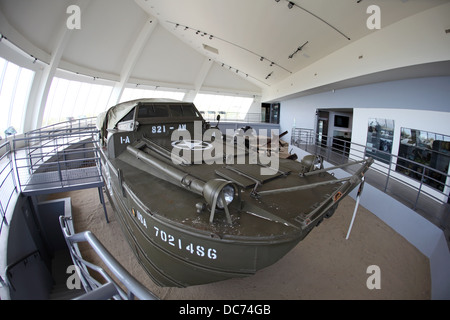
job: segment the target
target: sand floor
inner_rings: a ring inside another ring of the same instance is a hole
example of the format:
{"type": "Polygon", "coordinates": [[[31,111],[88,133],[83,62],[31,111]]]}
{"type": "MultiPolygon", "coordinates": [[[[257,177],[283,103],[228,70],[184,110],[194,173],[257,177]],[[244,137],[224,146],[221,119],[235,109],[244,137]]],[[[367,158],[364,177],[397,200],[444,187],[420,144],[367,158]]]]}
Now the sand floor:
{"type": "MultiPolygon", "coordinates": [[[[368,210],[360,206],[349,239],[345,239],[356,202],[349,197],[344,199],[331,219],[326,219],[290,252],[275,264],[258,272],[254,276],[187,288],[163,288],[156,286],[139,265],[123,235],[115,213],[108,202],[107,207],[110,223],[106,223],[102,205],[100,204],[97,190],[90,189],[53,195],[52,199],[70,197],[72,202],[72,211],[76,232],[90,230],[132,275],[162,299],[170,300],[175,299],[198,300],[218,299],[237,300],[245,299],[272,300],[323,299],[431,299],[431,281],[429,260],[412,245],[368,210]],[[368,272],[368,267],[374,265],[379,266],[381,289],[368,289],[367,281],[373,274],[368,272]]],[[[83,246],[83,254],[88,260],[101,265],[90,249],[83,246]]]]}

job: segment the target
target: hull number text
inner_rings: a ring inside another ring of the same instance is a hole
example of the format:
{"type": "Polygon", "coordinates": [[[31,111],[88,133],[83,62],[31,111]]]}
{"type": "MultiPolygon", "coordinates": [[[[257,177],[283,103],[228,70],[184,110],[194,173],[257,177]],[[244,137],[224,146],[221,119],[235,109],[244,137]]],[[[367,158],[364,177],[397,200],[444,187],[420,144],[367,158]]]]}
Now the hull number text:
{"type": "Polygon", "coordinates": [[[171,246],[183,251],[187,251],[188,253],[213,260],[217,260],[217,253],[216,249],[210,248],[206,248],[200,245],[196,245],[192,243],[182,243],[182,239],[177,239],[173,236],[155,226],[154,225],[155,232],[155,236],[164,242],[171,246]]]}

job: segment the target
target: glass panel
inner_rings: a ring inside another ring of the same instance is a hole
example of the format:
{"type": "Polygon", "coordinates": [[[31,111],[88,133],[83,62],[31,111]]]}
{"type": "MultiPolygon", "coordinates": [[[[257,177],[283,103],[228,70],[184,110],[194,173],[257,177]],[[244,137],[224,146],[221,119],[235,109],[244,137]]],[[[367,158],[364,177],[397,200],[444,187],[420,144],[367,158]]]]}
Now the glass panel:
{"type": "Polygon", "coordinates": [[[55,77],[52,82],[45,109],[43,122],[43,126],[65,121],[70,119],[74,119],[90,117],[94,117],[106,110],[111,92],[113,88],[112,86],[73,81],[55,77]]]}
{"type": "Polygon", "coordinates": [[[367,145],[367,155],[372,157],[376,160],[386,163],[391,163],[391,155],[393,139],[395,124],[394,120],[386,119],[375,118],[371,118],[368,122],[368,129],[366,147],[367,145]]]}
{"type": "Polygon", "coordinates": [[[194,103],[198,110],[204,114],[207,120],[215,120],[215,115],[220,114],[222,120],[243,120],[247,119],[250,121],[259,121],[260,117],[260,113],[253,115],[249,115],[248,112],[253,102],[253,98],[208,94],[197,94],[194,103]]]}
{"type": "Polygon", "coordinates": [[[171,115],[174,117],[200,117],[200,116],[196,111],[194,105],[190,104],[188,105],[172,105],[169,107],[171,111],[171,115]]]}
{"type": "Polygon", "coordinates": [[[183,117],[183,111],[181,107],[181,105],[172,105],[171,107],[170,105],[171,115],[174,117],[183,117]]]}
{"type": "Polygon", "coordinates": [[[34,76],[34,72],[30,70],[20,67],[12,63],[0,58],[0,114],[2,115],[0,118],[0,136],[4,136],[6,131],[9,127],[13,127],[13,130],[8,130],[8,134],[20,133],[23,132],[23,124],[26,107],[34,76]]]}
{"type": "Polygon", "coordinates": [[[124,102],[139,99],[159,98],[162,99],[172,99],[182,101],[184,97],[185,93],[183,92],[170,91],[158,90],[147,89],[137,88],[125,88],[125,89],[121,97],[120,102],[124,102]]]}
{"type": "Polygon", "coordinates": [[[397,161],[396,171],[404,174],[416,180],[422,181],[426,184],[441,191],[444,190],[446,176],[445,175],[448,171],[450,160],[450,137],[442,134],[438,134],[421,130],[405,128],[401,128],[401,136],[399,150],[399,158],[397,161]],[[430,170],[429,168],[435,169],[430,170]]]}
{"type": "Polygon", "coordinates": [[[147,118],[164,117],[168,117],[169,113],[168,109],[166,105],[145,105],[139,107],[138,116],[138,118],[147,118]]]}
{"type": "Polygon", "coordinates": [[[196,110],[194,106],[195,105],[185,105],[181,108],[183,108],[183,112],[184,116],[189,117],[200,117],[199,113],[196,110]]]}
{"type": "Polygon", "coordinates": [[[18,132],[23,132],[23,126],[24,116],[26,109],[30,92],[34,78],[35,72],[21,67],[20,76],[18,80],[15,94],[14,103],[10,112],[10,125],[14,127],[18,132]]]}

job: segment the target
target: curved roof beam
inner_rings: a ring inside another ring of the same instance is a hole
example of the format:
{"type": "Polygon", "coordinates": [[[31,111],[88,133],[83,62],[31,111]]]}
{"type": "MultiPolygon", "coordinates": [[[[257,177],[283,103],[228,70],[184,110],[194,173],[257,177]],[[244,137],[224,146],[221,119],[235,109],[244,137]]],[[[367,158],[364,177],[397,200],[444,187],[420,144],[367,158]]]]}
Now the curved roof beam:
{"type": "MultiPolygon", "coordinates": [[[[36,94],[36,99],[32,99],[29,101],[34,101],[34,105],[28,105],[28,110],[27,114],[32,118],[32,128],[37,128],[41,126],[43,119],[46,104],[52,81],[58,67],[61,61],[62,56],[70,40],[71,35],[77,31],[68,28],[66,19],[61,27],[56,42],[56,46],[52,52],[49,65],[46,65],[40,76],[35,77],[33,85],[38,87],[36,94]]],[[[79,0],[75,3],[79,8],[82,13],[88,6],[91,0],[79,0]]]]}
{"type": "Polygon", "coordinates": [[[126,85],[130,78],[130,76],[137,62],[141,55],[143,50],[151,35],[155,29],[158,24],[158,21],[150,16],[149,16],[141,30],[133,46],[129,52],[128,56],[122,68],[120,76],[120,82],[116,83],[110,97],[108,105],[113,106],[119,103],[120,98],[122,95],[126,85]]]}
{"type": "Polygon", "coordinates": [[[194,86],[194,90],[190,90],[185,96],[183,100],[186,102],[193,102],[198,93],[202,87],[205,80],[213,64],[213,63],[212,59],[206,58],[195,80],[194,86]]]}

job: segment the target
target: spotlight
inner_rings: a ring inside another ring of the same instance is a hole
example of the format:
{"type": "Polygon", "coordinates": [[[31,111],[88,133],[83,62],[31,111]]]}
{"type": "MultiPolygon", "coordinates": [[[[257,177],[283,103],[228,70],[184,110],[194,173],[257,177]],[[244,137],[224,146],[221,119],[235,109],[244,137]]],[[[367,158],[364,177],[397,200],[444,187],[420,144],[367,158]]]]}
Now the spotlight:
{"type": "Polygon", "coordinates": [[[289,2],[288,4],[288,8],[291,9],[292,9],[295,4],[293,2],[289,2]]]}

